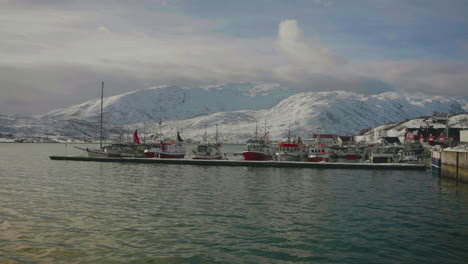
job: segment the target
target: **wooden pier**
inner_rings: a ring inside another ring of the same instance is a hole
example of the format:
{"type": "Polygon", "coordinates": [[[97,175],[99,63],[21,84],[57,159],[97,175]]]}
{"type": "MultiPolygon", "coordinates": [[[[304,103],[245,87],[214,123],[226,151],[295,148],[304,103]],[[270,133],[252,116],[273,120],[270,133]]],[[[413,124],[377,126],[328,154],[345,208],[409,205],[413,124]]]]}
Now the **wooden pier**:
{"type": "Polygon", "coordinates": [[[422,164],[385,163],[326,163],[304,162],[290,162],[268,161],[255,161],[233,160],[203,160],[181,159],[168,159],[146,158],[95,158],[79,156],[50,156],[51,160],[79,161],[98,162],[136,163],[155,164],[172,164],[183,165],[206,166],[223,166],[246,167],[265,167],[288,168],[304,168],[327,169],[357,169],[380,170],[426,170],[426,166],[422,164]]]}

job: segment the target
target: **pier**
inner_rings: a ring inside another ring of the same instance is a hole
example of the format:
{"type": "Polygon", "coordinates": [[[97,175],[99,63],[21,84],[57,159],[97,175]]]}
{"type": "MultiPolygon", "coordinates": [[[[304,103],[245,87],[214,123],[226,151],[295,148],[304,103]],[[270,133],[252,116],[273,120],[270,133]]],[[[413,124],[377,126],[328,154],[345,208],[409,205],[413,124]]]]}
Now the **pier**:
{"type": "Polygon", "coordinates": [[[442,177],[454,180],[454,181],[464,183],[468,183],[468,150],[464,149],[446,149],[441,151],[441,167],[440,172],[442,177]]]}
{"type": "Polygon", "coordinates": [[[79,156],[50,156],[50,160],[75,161],[100,162],[133,163],[158,164],[173,164],[182,165],[205,166],[220,166],[243,167],[264,167],[287,168],[304,168],[327,169],[357,169],[380,170],[426,170],[426,166],[422,164],[385,163],[336,163],[326,162],[322,163],[308,162],[289,162],[267,161],[255,161],[233,160],[204,160],[182,159],[169,159],[147,158],[95,158],[79,156]]]}

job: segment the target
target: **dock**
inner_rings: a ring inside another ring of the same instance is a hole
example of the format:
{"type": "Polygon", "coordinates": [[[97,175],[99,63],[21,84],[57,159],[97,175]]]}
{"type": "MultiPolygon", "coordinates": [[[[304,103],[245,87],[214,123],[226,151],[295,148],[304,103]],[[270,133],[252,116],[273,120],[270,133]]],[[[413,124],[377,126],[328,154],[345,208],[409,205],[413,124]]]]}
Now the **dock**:
{"type": "Polygon", "coordinates": [[[468,184],[468,148],[448,148],[441,151],[441,162],[440,173],[441,177],[446,178],[453,180],[457,183],[463,183],[468,184]]]}
{"type": "Polygon", "coordinates": [[[422,164],[386,163],[330,163],[300,162],[258,161],[232,160],[204,160],[182,159],[169,159],[147,158],[97,158],[78,156],[50,156],[50,160],[75,161],[100,162],[131,163],[158,164],[174,164],[181,165],[204,166],[220,166],[243,167],[262,167],[285,168],[304,168],[327,169],[357,169],[380,170],[426,170],[426,166],[422,164]]]}

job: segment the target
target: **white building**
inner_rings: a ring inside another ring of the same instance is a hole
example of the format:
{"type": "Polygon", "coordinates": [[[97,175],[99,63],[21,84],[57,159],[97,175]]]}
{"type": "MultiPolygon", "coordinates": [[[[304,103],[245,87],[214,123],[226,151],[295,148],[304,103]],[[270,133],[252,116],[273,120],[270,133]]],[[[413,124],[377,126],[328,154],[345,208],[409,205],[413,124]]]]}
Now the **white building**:
{"type": "Polygon", "coordinates": [[[468,129],[464,129],[466,130],[460,130],[460,142],[463,143],[468,143],[468,129]]]}

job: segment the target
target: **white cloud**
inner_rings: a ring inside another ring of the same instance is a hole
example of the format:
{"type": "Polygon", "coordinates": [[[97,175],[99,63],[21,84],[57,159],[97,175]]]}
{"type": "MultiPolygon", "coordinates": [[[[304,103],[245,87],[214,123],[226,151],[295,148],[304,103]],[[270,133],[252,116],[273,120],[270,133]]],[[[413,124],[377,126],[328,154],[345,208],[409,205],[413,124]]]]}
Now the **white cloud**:
{"type": "Polygon", "coordinates": [[[259,66],[250,56],[244,56],[248,51],[245,47],[254,43],[255,41],[240,42],[207,34],[205,29],[210,24],[197,19],[189,20],[180,16],[163,14],[149,24],[145,24],[149,16],[140,10],[142,21],[134,21],[131,29],[117,26],[127,22],[128,16],[133,17],[137,10],[114,11],[103,18],[92,12],[75,12],[43,8],[34,10],[10,8],[0,12],[1,22],[5,22],[5,27],[0,28],[0,34],[9,40],[0,43],[0,55],[3,59],[0,65],[17,67],[73,65],[85,67],[100,72],[116,71],[134,78],[152,78],[162,80],[182,78],[189,79],[220,79],[243,75],[254,75],[259,66]],[[112,32],[107,25],[114,24],[112,32]],[[102,20],[107,20],[106,26],[101,24],[102,20]]]}
{"type": "MultiPolygon", "coordinates": [[[[195,85],[225,82],[264,81],[284,82],[298,87],[319,90],[347,89],[349,85],[356,86],[357,80],[366,79],[382,80],[399,88],[434,92],[442,90],[446,93],[463,94],[468,68],[464,63],[455,64],[426,61],[378,61],[358,62],[348,61],[323,43],[318,36],[307,37],[295,20],[286,20],[279,23],[277,39],[241,39],[213,33],[213,21],[154,10],[147,10],[138,5],[126,5],[125,1],[115,5],[107,5],[105,11],[91,9],[68,8],[61,9],[35,5],[12,5],[0,0],[0,64],[2,84],[0,107],[6,106],[5,101],[17,99],[34,100],[25,96],[40,90],[42,95],[54,94],[54,100],[64,102],[57,97],[80,93],[88,93],[93,87],[89,84],[107,78],[119,80],[121,88],[112,90],[114,94],[156,84],[195,85]],[[21,92],[3,92],[14,88],[21,92]]],[[[39,111],[49,110],[56,106],[45,104],[39,111]]],[[[165,0],[155,0],[155,3],[164,4],[165,0]]]]}
{"type": "Polygon", "coordinates": [[[397,89],[406,91],[421,92],[454,96],[459,95],[468,96],[466,85],[468,82],[468,63],[462,62],[442,62],[428,61],[406,60],[394,61],[396,60],[388,60],[386,61],[373,61],[354,63],[346,69],[350,74],[371,77],[381,80],[393,86],[397,89]]]}
{"type": "Polygon", "coordinates": [[[322,45],[318,36],[311,38],[305,38],[302,29],[300,28],[295,20],[286,20],[279,23],[278,40],[278,46],[283,53],[289,59],[290,65],[277,70],[285,76],[293,74],[294,75],[312,73],[322,73],[331,70],[344,64],[347,61],[342,57],[336,54],[326,46],[322,45]]]}
{"type": "Polygon", "coordinates": [[[96,31],[106,34],[110,34],[111,33],[111,29],[110,31],[107,27],[100,25],[102,26],[98,26],[96,29],[96,31]]]}

